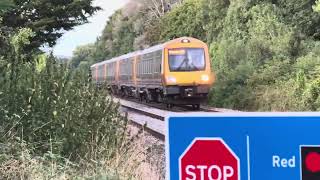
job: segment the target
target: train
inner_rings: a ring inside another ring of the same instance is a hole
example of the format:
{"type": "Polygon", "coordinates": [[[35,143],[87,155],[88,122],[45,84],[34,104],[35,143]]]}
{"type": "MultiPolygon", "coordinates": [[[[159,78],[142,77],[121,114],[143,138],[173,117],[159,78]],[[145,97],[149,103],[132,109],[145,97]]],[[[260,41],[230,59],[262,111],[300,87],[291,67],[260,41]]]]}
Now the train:
{"type": "Polygon", "coordinates": [[[92,81],[98,85],[104,85],[109,89],[111,93],[123,96],[138,98],[141,101],[162,103],[166,104],[169,109],[176,105],[191,105],[195,109],[199,109],[201,104],[207,100],[208,94],[215,81],[215,75],[212,69],[207,44],[195,38],[189,37],[181,37],[152,47],[109,59],[99,63],[90,66],[92,81]]]}

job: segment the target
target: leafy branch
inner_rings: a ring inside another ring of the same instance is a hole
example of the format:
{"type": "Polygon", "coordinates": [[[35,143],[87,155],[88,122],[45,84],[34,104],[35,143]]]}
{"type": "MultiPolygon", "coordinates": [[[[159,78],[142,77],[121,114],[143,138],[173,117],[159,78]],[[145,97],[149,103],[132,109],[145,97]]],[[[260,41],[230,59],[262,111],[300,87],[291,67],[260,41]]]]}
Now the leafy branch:
{"type": "Polygon", "coordinates": [[[316,4],[313,6],[314,11],[319,12],[320,12],[320,0],[317,0],[316,4]]]}

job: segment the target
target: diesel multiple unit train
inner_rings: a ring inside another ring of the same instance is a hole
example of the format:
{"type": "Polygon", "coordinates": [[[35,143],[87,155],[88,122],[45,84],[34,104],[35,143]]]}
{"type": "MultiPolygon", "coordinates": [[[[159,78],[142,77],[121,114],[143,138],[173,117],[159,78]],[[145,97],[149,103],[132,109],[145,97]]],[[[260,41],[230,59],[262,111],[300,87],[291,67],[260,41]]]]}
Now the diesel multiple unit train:
{"type": "Polygon", "coordinates": [[[215,77],[211,70],[210,60],[207,45],[203,42],[194,38],[183,37],[169,41],[165,43],[143,50],[134,52],[95,64],[91,66],[92,79],[96,83],[102,85],[106,85],[111,92],[118,95],[135,97],[148,102],[152,101],[165,103],[169,109],[175,104],[192,105],[195,109],[199,109],[202,102],[206,100],[210,89],[215,80],[215,77]]]}

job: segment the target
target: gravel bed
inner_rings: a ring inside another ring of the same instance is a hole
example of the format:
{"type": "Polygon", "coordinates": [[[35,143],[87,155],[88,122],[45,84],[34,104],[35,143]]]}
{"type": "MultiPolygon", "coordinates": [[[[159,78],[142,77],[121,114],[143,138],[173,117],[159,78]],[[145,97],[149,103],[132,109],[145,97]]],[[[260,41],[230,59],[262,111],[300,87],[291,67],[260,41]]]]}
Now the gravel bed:
{"type": "MultiPolygon", "coordinates": [[[[141,173],[142,175],[141,179],[144,180],[152,180],[165,180],[165,176],[166,172],[165,167],[165,143],[162,141],[156,138],[147,132],[144,131],[140,136],[137,141],[141,144],[141,152],[145,154],[144,159],[140,159],[144,162],[144,167],[141,173]],[[150,174],[152,174],[152,178],[151,179],[150,174]],[[153,172],[148,172],[151,171],[153,172]]],[[[130,128],[131,134],[136,134],[139,132],[140,128],[136,126],[130,124],[130,128]]]]}

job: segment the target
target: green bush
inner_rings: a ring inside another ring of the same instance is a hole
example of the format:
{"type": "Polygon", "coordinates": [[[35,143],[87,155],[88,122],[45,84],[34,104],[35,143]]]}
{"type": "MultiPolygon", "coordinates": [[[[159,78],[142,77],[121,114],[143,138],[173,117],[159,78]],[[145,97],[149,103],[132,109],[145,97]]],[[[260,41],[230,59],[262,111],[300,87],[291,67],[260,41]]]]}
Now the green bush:
{"type": "Polygon", "coordinates": [[[217,75],[217,82],[214,86],[209,99],[210,103],[214,106],[227,107],[244,110],[255,111],[287,111],[316,110],[319,105],[318,103],[317,82],[319,62],[319,50],[318,43],[310,39],[303,37],[296,28],[286,23],[282,7],[268,2],[250,3],[238,1],[240,2],[231,2],[223,21],[225,26],[216,37],[211,37],[217,41],[211,43],[210,50],[213,68],[217,75]]]}
{"type": "MultiPolygon", "coordinates": [[[[119,115],[117,111],[118,107],[108,95],[105,90],[97,90],[92,83],[87,81],[83,75],[78,72],[72,72],[64,65],[54,64],[54,59],[49,57],[46,67],[40,72],[36,72],[33,65],[29,64],[17,65],[14,82],[9,80],[12,72],[8,71],[1,82],[0,109],[1,126],[7,127],[5,131],[10,134],[15,134],[34,147],[34,151],[47,152],[52,148],[56,154],[62,154],[66,157],[83,158],[91,158],[95,159],[102,153],[110,153],[111,157],[122,144],[125,134],[126,120],[119,115]]],[[[9,137],[5,136],[0,140],[3,142],[9,137]]]]}
{"type": "Polygon", "coordinates": [[[210,93],[209,100],[210,98],[210,104],[218,107],[222,107],[236,109],[251,109],[252,105],[253,92],[247,86],[247,80],[251,75],[254,70],[253,64],[246,62],[242,62],[233,69],[229,69],[226,73],[222,74],[218,74],[217,82],[210,93]]]}
{"type": "Polygon", "coordinates": [[[32,36],[32,32],[27,29],[21,29],[17,35],[12,37],[11,42],[12,51],[7,54],[11,59],[2,60],[0,64],[0,127],[3,127],[0,139],[0,143],[7,143],[13,138],[18,138],[26,143],[29,149],[36,153],[41,154],[49,152],[62,155],[64,157],[74,159],[97,159],[101,156],[111,158],[116,155],[120,148],[123,146],[126,134],[127,120],[119,115],[118,108],[106,91],[97,89],[94,84],[88,81],[88,76],[81,71],[73,71],[67,68],[66,64],[58,64],[55,59],[51,56],[45,59],[34,56],[34,58],[45,62],[36,64],[30,63],[36,61],[24,61],[23,47],[30,43],[28,39],[32,36]]]}

